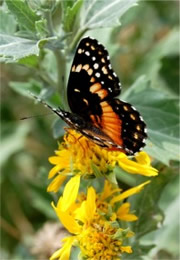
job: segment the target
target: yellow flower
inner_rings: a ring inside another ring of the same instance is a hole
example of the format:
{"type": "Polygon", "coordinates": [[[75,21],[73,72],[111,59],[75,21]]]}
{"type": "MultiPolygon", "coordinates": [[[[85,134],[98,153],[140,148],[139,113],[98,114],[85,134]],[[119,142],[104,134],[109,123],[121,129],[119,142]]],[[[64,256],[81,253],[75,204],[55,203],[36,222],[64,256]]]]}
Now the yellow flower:
{"type": "Polygon", "coordinates": [[[79,246],[83,257],[90,260],[105,260],[116,259],[117,257],[121,257],[122,253],[132,253],[132,250],[130,246],[124,244],[126,239],[134,235],[129,229],[121,229],[121,221],[134,221],[138,218],[133,214],[129,213],[130,209],[130,203],[122,203],[121,200],[138,192],[149,182],[146,182],[136,187],[120,193],[121,190],[115,186],[111,184],[106,180],[104,186],[104,190],[100,193],[97,194],[93,187],[88,187],[87,195],[82,193],[78,197],[78,191],[80,183],[80,176],[77,175],[71,179],[65,186],[63,194],[59,199],[57,205],[52,204],[61,222],[69,232],[73,234],[72,236],[63,239],[64,244],[62,248],[58,250],[51,256],[50,260],[58,259],[61,260],[68,260],[70,256],[71,246],[79,246]],[[109,191],[107,196],[105,196],[105,191],[109,191]],[[121,201],[119,206],[114,204],[121,201]]]}
{"type": "Polygon", "coordinates": [[[64,142],[60,144],[58,149],[55,153],[56,155],[49,158],[50,163],[55,166],[50,170],[49,174],[49,178],[55,178],[48,187],[48,191],[57,192],[62,183],[63,183],[68,175],[76,175],[77,173],[84,176],[94,175],[95,168],[103,175],[112,170],[115,165],[119,165],[123,169],[129,173],[134,174],[140,174],[146,176],[155,176],[159,173],[155,168],[151,167],[150,162],[150,158],[145,152],[141,152],[137,154],[134,158],[130,158],[122,152],[116,151],[109,151],[106,149],[102,148],[75,131],[70,129],[67,134],[65,134],[64,138],[64,142]]]}
{"type": "Polygon", "coordinates": [[[139,218],[137,216],[133,214],[129,214],[130,207],[130,203],[126,202],[128,203],[123,203],[120,207],[117,212],[117,216],[120,220],[129,221],[135,221],[139,218]]]}

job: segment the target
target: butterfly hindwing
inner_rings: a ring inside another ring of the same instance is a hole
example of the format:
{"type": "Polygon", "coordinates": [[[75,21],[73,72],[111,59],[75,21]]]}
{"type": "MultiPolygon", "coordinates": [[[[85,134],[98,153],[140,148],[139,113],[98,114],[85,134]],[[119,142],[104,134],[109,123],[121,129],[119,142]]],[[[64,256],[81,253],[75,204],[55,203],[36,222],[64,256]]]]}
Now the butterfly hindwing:
{"type": "Polygon", "coordinates": [[[145,145],[145,141],[147,137],[146,130],[146,126],[143,119],[139,113],[133,106],[128,103],[118,99],[113,99],[109,101],[108,102],[108,103],[114,112],[118,117],[121,123],[120,124],[120,129],[119,129],[118,125],[111,125],[112,129],[117,129],[116,134],[118,129],[119,130],[119,134],[114,135],[110,134],[111,137],[116,143],[121,145],[128,154],[133,154],[141,149],[145,145]]]}

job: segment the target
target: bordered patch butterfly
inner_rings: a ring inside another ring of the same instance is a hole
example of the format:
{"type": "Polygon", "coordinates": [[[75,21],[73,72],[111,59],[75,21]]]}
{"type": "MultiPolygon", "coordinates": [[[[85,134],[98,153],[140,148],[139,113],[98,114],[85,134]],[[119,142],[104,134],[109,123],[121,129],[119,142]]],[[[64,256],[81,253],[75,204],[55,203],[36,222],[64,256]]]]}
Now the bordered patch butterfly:
{"type": "Polygon", "coordinates": [[[145,141],[147,137],[146,130],[146,126],[143,119],[137,110],[130,104],[116,98],[120,93],[121,85],[117,76],[111,66],[108,53],[104,46],[96,40],[89,37],[86,37],[81,40],[77,48],[70,74],[67,89],[67,93],[68,101],[71,112],[64,111],[60,108],[56,109],[42,102],[51,109],[67,123],[72,128],[76,130],[100,146],[106,148],[113,150],[119,150],[129,155],[132,155],[140,150],[145,145],[145,141]]]}

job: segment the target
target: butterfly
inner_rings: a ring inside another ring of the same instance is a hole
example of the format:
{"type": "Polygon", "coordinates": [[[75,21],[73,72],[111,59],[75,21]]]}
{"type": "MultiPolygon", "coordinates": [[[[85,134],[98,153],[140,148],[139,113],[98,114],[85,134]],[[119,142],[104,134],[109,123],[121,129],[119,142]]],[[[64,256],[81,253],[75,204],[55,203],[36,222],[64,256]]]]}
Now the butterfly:
{"type": "Polygon", "coordinates": [[[65,111],[60,108],[53,108],[47,104],[46,105],[65,121],[71,128],[76,130],[98,145],[111,150],[118,150],[123,152],[128,155],[132,155],[141,150],[145,145],[145,141],[147,137],[146,130],[146,126],[142,117],[136,109],[132,105],[117,98],[121,90],[121,84],[116,74],[112,69],[108,52],[105,47],[96,40],[90,37],[86,37],[81,40],[77,48],[72,65],[67,87],[67,95],[69,106],[72,112],[65,111]]]}

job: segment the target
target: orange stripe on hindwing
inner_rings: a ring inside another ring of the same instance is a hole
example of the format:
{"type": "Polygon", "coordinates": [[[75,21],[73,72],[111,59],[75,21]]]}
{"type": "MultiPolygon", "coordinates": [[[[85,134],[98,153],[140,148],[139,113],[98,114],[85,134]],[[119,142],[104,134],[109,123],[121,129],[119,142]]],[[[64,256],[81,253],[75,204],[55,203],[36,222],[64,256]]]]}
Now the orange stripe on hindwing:
{"type": "Polygon", "coordinates": [[[114,112],[111,106],[105,101],[104,101],[100,103],[102,111],[101,121],[101,125],[102,131],[108,135],[113,141],[119,145],[123,146],[123,141],[121,137],[122,127],[122,122],[118,115],[114,112]]]}

